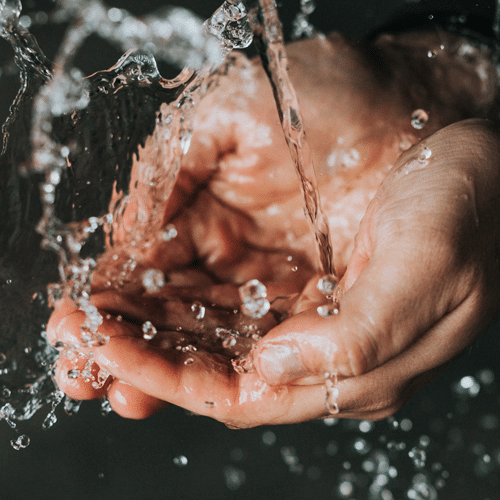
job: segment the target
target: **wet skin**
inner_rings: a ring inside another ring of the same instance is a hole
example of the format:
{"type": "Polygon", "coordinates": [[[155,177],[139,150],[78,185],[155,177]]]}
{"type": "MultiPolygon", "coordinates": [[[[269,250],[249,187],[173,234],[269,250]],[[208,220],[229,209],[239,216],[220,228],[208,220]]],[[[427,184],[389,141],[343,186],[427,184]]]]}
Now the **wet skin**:
{"type": "MultiPolygon", "coordinates": [[[[325,301],[315,287],[319,273],[313,239],[304,216],[300,190],[281,131],[271,91],[259,63],[237,55],[232,68],[198,109],[192,146],[184,161],[173,194],[162,209],[164,224],[173,223],[179,234],[171,241],[154,240],[133,253],[138,263],[135,277],[120,291],[105,286],[116,267],[111,255],[127,250],[129,231],[140,212],[148,213],[146,165],[156,162],[154,137],[149,140],[134,167],[132,197],[120,227],[115,227],[115,246],[103,255],[94,278],[93,302],[105,316],[100,332],[111,337],[106,345],[95,349],[96,372],[102,366],[112,375],[101,389],[67,375],[74,365],[63,352],[56,369],[58,386],[75,399],[89,399],[107,395],[114,410],[125,417],[142,418],[171,403],[217,419],[233,427],[297,422],[327,416],[325,373],[337,373],[339,417],[374,419],[389,416],[478,336],[498,312],[500,205],[500,135],[494,123],[483,119],[494,106],[496,75],[486,56],[449,34],[408,34],[382,37],[370,47],[353,46],[336,34],[323,41],[304,41],[288,47],[291,75],[296,86],[316,164],[322,200],[330,222],[336,266],[342,278],[338,288],[340,314],[324,318],[315,309],[325,301]],[[270,298],[287,297],[293,314],[281,323],[275,313],[259,320],[259,333],[264,334],[250,354],[256,371],[240,375],[213,349],[184,353],[161,344],[162,334],[152,343],[142,339],[141,323],[149,319],[161,330],[172,330],[177,323],[187,331],[196,331],[189,305],[195,299],[207,304],[207,323],[226,322],[245,328],[252,322],[238,312],[229,318],[227,311],[240,306],[236,287],[255,277],[268,286],[270,298]],[[170,280],[160,292],[150,294],[140,286],[140,272],[149,267],[161,268],[170,280]],[[411,126],[411,114],[420,107],[429,113],[429,122],[419,131],[411,126]],[[429,59],[428,50],[436,50],[437,56],[429,59]]],[[[66,300],[57,304],[47,328],[50,342],[77,343],[85,315],[66,300]]]]}

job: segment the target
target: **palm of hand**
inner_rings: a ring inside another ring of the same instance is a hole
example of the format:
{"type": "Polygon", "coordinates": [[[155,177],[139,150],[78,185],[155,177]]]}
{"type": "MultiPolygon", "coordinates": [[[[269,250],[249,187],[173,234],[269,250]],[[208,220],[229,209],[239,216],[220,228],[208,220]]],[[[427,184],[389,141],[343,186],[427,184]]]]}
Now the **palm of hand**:
{"type": "MultiPolygon", "coordinates": [[[[142,340],[141,323],[147,319],[168,330],[176,324],[196,331],[189,306],[195,300],[217,305],[206,318],[210,328],[228,320],[227,311],[239,306],[236,286],[254,277],[269,284],[270,297],[292,296],[302,290],[315,271],[315,253],[311,235],[303,216],[300,191],[280,130],[269,90],[264,90],[264,80],[251,64],[239,63],[244,84],[234,88],[230,77],[200,110],[196,137],[165,211],[165,221],[173,222],[179,234],[173,241],[152,246],[141,254],[137,274],[149,267],[159,268],[171,279],[161,292],[151,294],[136,286],[121,294],[103,290],[109,262],[105,254],[101,262],[102,274],[96,273],[94,303],[99,309],[116,314],[125,314],[131,321],[116,322],[114,318],[105,319],[101,330],[112,338],[109,344],[96,350],[96,362],[110,371],[115,379],[99,390],[67,377],[68,363],[60,360],[58,380],[63,390],[79,399],[97,397],[107,392],[114,409],[124,415],[138,418],[152,413],[167,401],[236,426],[292,422],[325,416],[324,371],[334,371],[342,375],[340,405],[345,416],[379,418],[393,412],[417,387],[427,381],[450,355],[431,357],[427,363],[405,372],[402,367],[412,352],[411,344],[425,350],[444,328],[417,341],[442,316],[454,311],[472,292],[470,273],[464,278],[463,267],[443,267],[457,277],[460,293],[452,297],[447,293],[437,296],[429,294],[420,308],[428,312],[409,336],[401,325],[409,318],[402,314],[395,319],[389,316],[395,309],[377,307],[377,293],[394,298],[405,297],[409,305],[417,299],[408,294],[408,267],[422,256],[411,252],[398,261],[390,250],[383,259],[379,247],[411,250],[415,232],[403,232],[403,242],[396,229],[404,223],[399,211],[402,201],[418,215],[411,227],[419,227],[421,217],[443,212],[442,207],[426,208],[417,189],[412,196],[406,196],[400,171],[411,161],[404,158],[396,165],[362,224],[353,256],[348,262],[358,224],[383,177],[399,154],[402,126],[385,128],[386,122],[368,123],[366,117],[381,112],[369,97],[381,89],[375,83],[349,86],[337,79],[336,89],[345,99],[327,119],[310,103],[321,96],[305,94],[306,110],[314,110],[306,120],[311,125],[313,144],[326,211],[331,220],[337,264],[346,271],[340,290],[345,294],[339,318],[320,318],[313,307],[323,299],[310,288],[302,298],[305,311],[276,326],[276,316],[264,318],[259,325],[260,335],[271,330],[254,352],[258,373],[240,374],[218,358],[205,352],[187,353],[142,340]],[[287,345],[279,354],[288,364],[276,363],[276,348],[270,357],[266,348],[279,346],[287,345]],[[388,370],[401,374],[398,384],[384,385],[388,370]],[[348,163],[344,154],[361,150],[360,161],[348,163]],[[402,351],[398,361],[385,363],[402,351]],[[289,363],[297,355],[298,363],[289,363]]],[[[84,316],[69,303],[60,304],[50,321],[49,336],[67,341],[76,338],[84,316]]],[[[384,110],[391,109],[396,122],[404,120],[407,111],[387,96],[384,110]]],[[[442,263],[426,254],[425,265],[443,278],[442,263]]],[[[478,321],[468,325],[454,351],[467,342],[478,321]]],[[[430,271],[417,286],[433,287],[437,274],[430,271]]],[[[419,172],[406,178],[423,187],[429,180],[419,172]]],[[[422,231],[423,241],[434,241],[438,231],[422,231]]],[[[450,233],[443,240],[443,257],[449,254],[446,242],[458,236],[450,233]]],[[[250,324],[240,316],[235,320],[239,327],[250,324]]],[[[355,64],[350,73],[364,70],[355,64]]],[[[342,77],[350,72],[344,66],[342,77]]]]}

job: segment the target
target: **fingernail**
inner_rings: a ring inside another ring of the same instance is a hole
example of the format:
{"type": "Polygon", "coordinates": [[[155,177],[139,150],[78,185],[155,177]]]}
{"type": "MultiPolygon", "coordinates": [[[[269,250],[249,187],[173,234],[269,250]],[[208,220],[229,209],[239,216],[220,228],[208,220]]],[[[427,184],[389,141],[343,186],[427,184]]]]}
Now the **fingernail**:
{"type": "Polygon", "coordinates": [[[259,356],[258,369],[260,375],[268,384],[275,385],[283,384],[288,382],[308,375],[301,361],[299,350],[288,345],[276,344],[269,344],[264,347],[259,356]]]}

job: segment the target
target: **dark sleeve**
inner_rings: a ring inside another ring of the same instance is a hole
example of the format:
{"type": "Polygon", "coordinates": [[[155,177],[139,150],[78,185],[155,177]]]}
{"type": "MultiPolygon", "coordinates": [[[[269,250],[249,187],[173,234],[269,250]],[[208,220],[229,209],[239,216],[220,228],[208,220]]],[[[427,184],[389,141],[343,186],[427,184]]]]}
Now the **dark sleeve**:
{"type": "Polygon", "coordinates": [[[495,0],[483,0],[479,1],[463,0],[444,0],[438,1],[424,0],[420,2],[408,4],[401,10],[389,18],[389,20],[371,32],[368,36],[368,40],[372,40],[382,33],[397,33],[416,30],[430,30],[441,29],[489,46],[496,52],[500,46],[499,32],[500,28],[500,12],[497,12],[497,5],[495,0]]]}

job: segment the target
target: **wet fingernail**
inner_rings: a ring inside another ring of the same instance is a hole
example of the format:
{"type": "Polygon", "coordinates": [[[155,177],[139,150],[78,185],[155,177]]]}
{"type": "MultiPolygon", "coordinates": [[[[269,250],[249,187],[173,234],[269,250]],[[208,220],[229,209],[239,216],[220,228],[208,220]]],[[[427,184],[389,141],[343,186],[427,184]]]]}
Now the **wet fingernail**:
{"type": "Polygon", "coordinates": [[[259,356],[258,369],[260,376],[267,382],[272,385],[276,385],[283,384],[296,379],[306,376],[308,373],[301,362],[299,350],[288,345],[268,344],[261,352],[259,356]]]}

